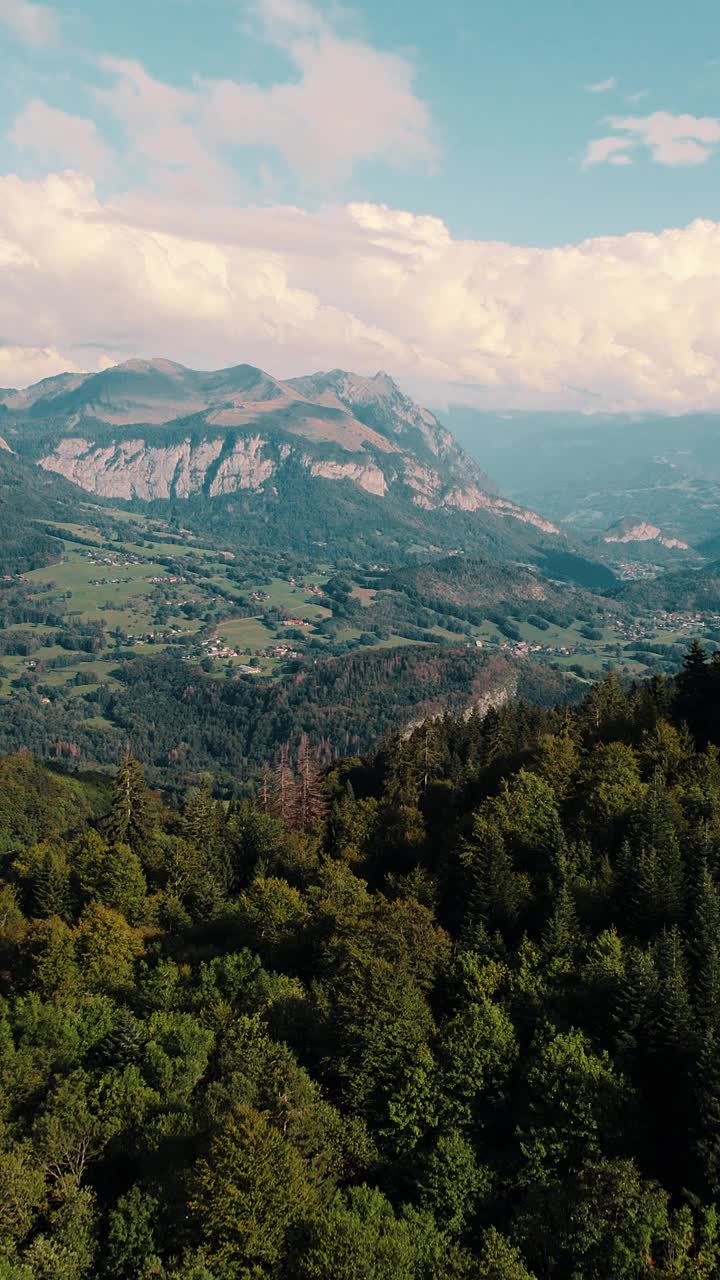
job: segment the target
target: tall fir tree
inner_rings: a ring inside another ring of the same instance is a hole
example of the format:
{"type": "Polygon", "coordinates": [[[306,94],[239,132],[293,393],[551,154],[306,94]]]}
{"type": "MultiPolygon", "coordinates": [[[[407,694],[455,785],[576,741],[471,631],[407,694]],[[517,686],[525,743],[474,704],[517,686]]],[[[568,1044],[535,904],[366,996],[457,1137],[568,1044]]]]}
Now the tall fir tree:
{"type": "Polygon", "coordinates": [[[110,812],[106,824],[106,833],[111,843],[126,844],[142,858],[151,837],[153,826],[150,808],[150,796],[144,780],[142,765],[133,757],[129,745],[114,779],[110,812]]]}

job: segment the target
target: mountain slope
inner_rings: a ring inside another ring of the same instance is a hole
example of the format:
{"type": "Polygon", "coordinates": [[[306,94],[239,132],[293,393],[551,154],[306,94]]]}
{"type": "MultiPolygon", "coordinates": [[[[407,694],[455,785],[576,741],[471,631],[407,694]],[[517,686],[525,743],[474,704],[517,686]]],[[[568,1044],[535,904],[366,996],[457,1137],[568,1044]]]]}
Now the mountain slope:
{"type": "Polygon", "coordinates": [[[59,560],[62,552],[62,543],[45,529],[42,522],[46,520],[72,521],[77,518],[78,509],[85,499],[85,494],[62,477],[25,462],[6,449],[0,449],[0,575],[22,573],[59,560]]]}
{"type": "Polygon", "coordinates": [[[578,611],[579,593],[569,588],[559,589],[539,574],[524,568],[474,557],[454,556],[445,559],[400,569],[387,576],[386,587],[403,592],[411,598],[425,605],[462,616],[486,614],[488,610],[524,618],[534,614],[575,617],[578,611]]]}
{"type": "Polygon", "coordinates": [[[385,373],[368,378],[338,370],[282,382],[248,364],[207,373],[191,370],[168,360],[133,360],[87,377],[63,375],[26,390],[0,392],[0,431],[12,449],[96,495],[148,502],[242,498],[242,520],[283,523],[277,508],[292,496],[297,511],[312,522],[326,502],[355,514],[359,500],[367,524],[442,549],[476,533],[484,549],[507,543],[514,555],[540,537],[555,539],[559,530],[548,520],[500,496],[483,470],[465,453],[433,414],[413,403],[385,373]]]}
{"type": "Polygon", "coordinates": [[[651,581],[628,582],[617,594],[618,601],[636,610],[665,610],[669,612],[699,612],[720,615],[720,561],[715,561],[699,569],[665,573],[651,581]]]}

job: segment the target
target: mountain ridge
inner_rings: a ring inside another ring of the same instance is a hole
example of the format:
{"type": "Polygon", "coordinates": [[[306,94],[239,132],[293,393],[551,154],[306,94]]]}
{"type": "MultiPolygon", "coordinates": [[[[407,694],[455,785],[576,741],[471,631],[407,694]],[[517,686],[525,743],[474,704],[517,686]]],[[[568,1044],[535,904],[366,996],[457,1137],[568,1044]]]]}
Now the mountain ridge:
{"type": "Polygon", "coordinates": [[[11,448],[98,496],[144,501],[222,498],[242,491],[282,501],[289,470],[331,483],[344,482],[376,498],[391,498],[398,516],[411,510],[467,514],[501,525],[512,519],[553,538],[560,531],[551,521],[499,494],[493,482],[431,411],[415,404],[384,371],[369,377],[337,369],[281,380],[248,363],[212,371],[193,370],[162,357],[130,360],[89,375],[63,374],[20,391],[0,391],[2,433],[11,448]]]}

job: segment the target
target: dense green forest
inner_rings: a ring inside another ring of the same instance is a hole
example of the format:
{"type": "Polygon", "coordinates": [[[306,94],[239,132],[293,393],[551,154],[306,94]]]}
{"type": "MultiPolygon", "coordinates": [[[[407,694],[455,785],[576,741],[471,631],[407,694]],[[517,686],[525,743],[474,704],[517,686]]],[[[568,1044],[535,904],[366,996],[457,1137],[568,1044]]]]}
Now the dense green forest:
{"type": "Polygon", "coordinates": [[[114,684],[91,691],[82,702],[55,701],[43,707],[29,690],[6,702],[0,728],[0,751],[24,746],[39,756],[68,760],[82,766],[118,761],[129,738],[139,759],[149,767],[152,778],[175,790],[197,779],[199,771],[211,769],[219,783],[231,788],[248,784],[262,764],[285,742],[296,748],[303,734],[308,734],[328,758],[373,748],[386,729],[437,714],[446,706],[459,714],[476,702],[501,698],[513,692],[548,705],[564,697],[578,697],[587,686],[572,677],[535,663],[502,654],[486,655],[476,649],[445,646],[410,646],[391,649],[370,650],[340,658],[318,660],[271,683],[249,678],[227,681],[171,655],[119,658],[114,684]],[[87,716],[101,713],[99,724],[87,716]]]}
{"type": "Polygon", "coordinates": [[[544,709],[519,701],[468,719],[431,719],[404,737],[388,735],[377,755],[321,766],[306,737],[259,772],[253,800],[218,800],[211,776],[176,805],[150,789],[129,751],[113,778],[64,775],[19,751],[0,760],[0,1277],[4,1280],[291,1280],[707,1280],[720,1274],[720,753],[720,664],[694,645],[678,678],[624,688],[612,674],[576,708],[544,709]]]}

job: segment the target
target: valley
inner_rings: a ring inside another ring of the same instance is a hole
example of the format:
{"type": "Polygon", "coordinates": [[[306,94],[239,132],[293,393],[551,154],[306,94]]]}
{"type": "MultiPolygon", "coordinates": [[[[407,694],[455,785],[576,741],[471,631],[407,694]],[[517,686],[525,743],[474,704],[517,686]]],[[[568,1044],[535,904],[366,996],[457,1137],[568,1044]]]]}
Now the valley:
{"type": "Polygon", "coordinates": [[[692,414],[525,412],[492,413],[454,405],[442,417],[462,445],[485,465],[503,490],[516,501],[536,507],[585,546],[587,555],[599,554],[613,564],[624,564],[622,576],[630,576],[631,565],[649,566],[653,572],[689,565],[698,565],[714,555],[720,511],[720,468],[717,449],[718,417],[715,413],[692,414]]]}
{"type": "Polygon", "coordinates": [[[57,561],[21,574],[5,574],[0,585],[0,703],[3,709],[2,746],[7,749],[33,741],[43,753],[95,766],[112,762],[128,732],[156,779],[165,780],[172,754],[180,749],[190,773],[223,758],[230,774],[250,778],[262,754],[304,725],[327,737],[330,752],[375,742],[385,727],[414,721],[419,706],[431,713],[452,704],[459,712],[474,705],[474,682],[486,671],[495,690],[524,686],[530,698],[581,697],[593,678],[610,669],[632,678],[676,669],[692,636],[701,635],[710,651],[720,643],[720,614],[688,608],[668,611],[647,596],[625,601],[622,591],[606,597],[541,576],[537,570],[456,555],[397,569],[374,563],[330,563],[326,548],[322,559],[249,546],[244,553],[212,545],[201,533],[140,511],[79,503],[73,521],[41,521],[42,535],[53,539],[57,561]],[[315,705],[357,661],[371,665],[370,689],[354,691],[355,712],[346,725],[333,709],[328,722],[315,705]],[[259,744],[253,745],[246,725],[235,747],[193,743],[194,725],[209,713],[238,733],[237,721],[265,717],[259,744]],[[398,670],[390,655],[415,653],[406,692],[397,697],[398,670]],[[141,746],[149,725],[165,715],[168,723],[141,746]],[[277,714],[290,696],[296,705],[292,716],[277,714]],[[183,687],[194,687],[190,717],[183,687]],[[171,709],[160,697],[170,691],[171,709]]]}
{"type": "Polygon", "coordinates": [[[720,645],[719,584],[712,561],[649,526],[622,521],[607,536],[573,540],[543,515],[503,496],[481,466],[468,457],[436,416],[417,406],[383,373],[369,379],[339,371],[281,383],[246,365],[208,375],[158,360],[134,361],[89,378],[68,376],[0,397],[7,448],[0,453],[0,695],[3,749],[24,746],[92,768],[112,764],[128,737],[159,783],[182,757],[185,781],[201,768],[222,765],[241,787],[282,743],[307,731],[328,755],[372,748],[385,731],[452,708],[459,714],[521,692],[532,701],[577,700],[604,671],[635,679],[675,671],[695,635],[712,651],[720,645]],[[669,558],[665,569],[652,561],[659,551],[669,558]],[[352,709],[341,702],[352,687],[352,709]]]}

